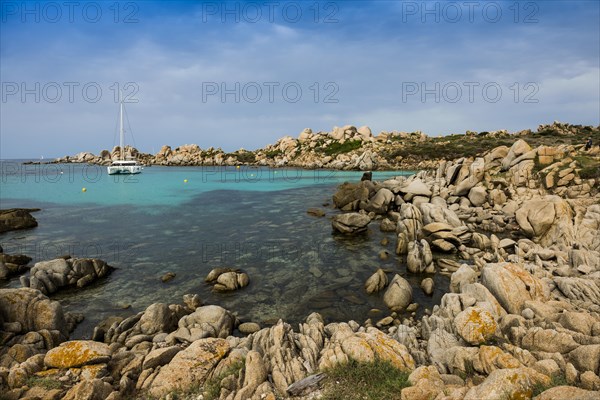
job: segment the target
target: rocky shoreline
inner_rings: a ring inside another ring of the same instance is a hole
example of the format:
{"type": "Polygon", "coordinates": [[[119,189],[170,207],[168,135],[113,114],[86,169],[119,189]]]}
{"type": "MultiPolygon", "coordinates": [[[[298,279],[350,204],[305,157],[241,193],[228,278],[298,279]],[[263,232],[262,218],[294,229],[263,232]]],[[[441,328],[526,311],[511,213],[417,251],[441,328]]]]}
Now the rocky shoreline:
{"type": "MultiPolygon", "coordinates": [[[[332,200],[340,212],[331,220],[334,234],[367,236],[370,228],[396,233],[395,253],[400,266],[394,271],[375,270],[365,284],[365,291],[384,300],[390,311],[382,319],[325,324],[320,314],[312,313],[297,329],[282,321],[270,327],[241,323],[233,313],[217,305],[204,305],[196,294],[185,295],[181,304],[153,304],[129,318],[112,317],[97,325],[91,340],[67,340],[70,331],[82,316],[63,313],[61,304],[45,296],[68,286],[84,290],[86,285],[107,275],[112,269],[102,261],[70,258],[37,263],[22,280],[23,289],[0,289],[0,391],[6,399],[33,398],[49,399],[208,398],[207,387],[216,386],[216,399],[320,398],[327,390],[322,373],[352,360],[365,363],[385,361],[408,374],[408,386],[399,393],[400,399],[526,399],[597,399],[600,395],[600,178],[588,172],[600,164],[599,149],[585,151],[582,146],[568,144],[531,146],[522,136],[512,138],[510,146],[497,146],[473,157],[433,161],[425,171],[380,182],[365,180],[340,186],[332,200]],[[450,275],[450,289],[441,302],[416,320],[413,290],[432,291],[434,273],[450,275]],[[404,278],[411,273],[423,278],[419,289],[412,287],[404,278]]],[[[250,279],[238,270],[220,270],[206,278],[232,291],[250,279]]],[[[368,157],[357,156],[340,165],[358,170],[368,157]]],[[[354,136],[370,138],[365,129],[342,128],[354,136]]],[[[380,148],[369,170],[385,165],[379,161],[380,148]]],[[[313,143],[311,133],[305,132],[301,143],[313,143]]],[[[366,139],[371,146],[379,141],[366,139]]]]}
{"type": "MultiPolygon", "coordinates": [[[[314,132],[308,128],[304,130],[296,137],[284,136],[275,143],[253,151],[242,149],[229,153],[217,148],[202,149],[197,144],[187,144],[175,148],[165,145],[154,155],[141,152],[134,148],[127,146],[124,153],[127,158],[134,158],[145,165],[178,166],[227,166],[248,165],[278,168],[289,167],[309,169],[360,170],[364,171],[381,170],[409,170],[436,169],[440,161],[465,156],[472,156],[503,144],[508,145],[520,138],[537,145],[553,145],[557,142],[574,145],[583,145],[585,138],[591,136],[596,143],[600,143],[600,127],[576,125],[555,122],[547,125],[540,125],[536,131],[527,130],[511,133],[505,130],[489,132],[471,132],[441,137],[431,137],[422,132],[384,131],[375,136],[368,126],[357,127],[350,125],[335,127],[329,132],[314,132]]],[[[103,149],[98,155],[88,152],[82,152],[75,155],[58,158],[52,163],[83,163],[106,165],[119,158],[121,152],[118,146],[111,151],[103,149]]]]}

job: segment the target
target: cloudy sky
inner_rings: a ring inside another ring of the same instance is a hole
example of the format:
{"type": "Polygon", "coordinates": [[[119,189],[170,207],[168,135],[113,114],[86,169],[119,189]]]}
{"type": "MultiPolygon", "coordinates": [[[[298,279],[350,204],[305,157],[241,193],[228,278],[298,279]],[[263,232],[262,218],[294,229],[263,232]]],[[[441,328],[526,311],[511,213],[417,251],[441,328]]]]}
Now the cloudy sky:
{"type": "Polygon", "coordinates": [[[383,130],[422,131],[432,135],[503,129],[514,131],[556,121],[600,125],[600,3],[596,1],[436,1],[302,1],[170,2],[135,1],[123,2],[23,2],[1,0],[0,69],[2,88],[0,119],[0,158],[48,158],[84,151],[96,152],[117,145],[118,89],[122,89],[132,133],[126,140],[145,152],[156,152],[165,143],[173,147],[189,143],[230,150],[259,148],[285,135],[297,136],[304,128],[326,131],[337,125],[369,125],[375,134],[383,130]]]}

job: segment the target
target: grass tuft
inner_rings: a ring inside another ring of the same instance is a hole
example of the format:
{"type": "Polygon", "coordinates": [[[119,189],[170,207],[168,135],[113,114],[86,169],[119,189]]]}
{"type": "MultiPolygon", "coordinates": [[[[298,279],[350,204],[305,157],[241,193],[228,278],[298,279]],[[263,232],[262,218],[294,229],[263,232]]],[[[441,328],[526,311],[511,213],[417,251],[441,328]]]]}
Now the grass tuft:
{"type": "Polygon", "coordinates": [[[41,387],[47,390],[58,389],[62,388],[61,382],[54,378],[46,377],[31,376],[27,379],[26,384],[28,387],[32,387],[36,386],[41,387]]]}
{"type": "Polygon", "coordinates": [[[322,400],[387,400],[400,399],[400,393],[403,388],[410,386],[408,379],[409,374],[400,370],[395,367],[388,361],[378,360],[374,362],[359,362],[352,360],[345,364],[340,364],[333,368],[326,370],[327,377],[324,381],[323,394],[322,400]]]}
{"type": "Polygon", "coordinates": [[[245,360],[240,360],[239,362],[235,362],[219,375],[210,379],[205,382],[203,390],[203,400],[214,400],[220,398],[221,387],[221,383],[224,378],[228,376],[233,375],[238,376],[240,371],[244,368],[245,364],[245,360]]]}
{"type": "Polygon", "coordinates": [[[551,377],[551,381],[550,384],[546,385],[539,383],[533,386],[532,391],[532,398],[551,388],[559,386],[569,385],[564,375],[556,375],[551,377]]]}

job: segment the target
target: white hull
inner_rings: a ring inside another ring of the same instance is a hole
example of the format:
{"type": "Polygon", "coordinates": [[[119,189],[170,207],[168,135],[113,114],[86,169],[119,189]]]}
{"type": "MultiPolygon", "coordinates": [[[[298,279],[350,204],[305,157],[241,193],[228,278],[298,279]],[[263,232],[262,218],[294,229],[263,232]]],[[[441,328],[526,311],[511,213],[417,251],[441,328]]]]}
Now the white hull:
{"type": "MultiPolygon", "coordinates": [[[[120,134],[120,159],[113,161],[111,165],[107,167],[108,175],[123,174],[139,174],[142,170],[142,166],[134,160],[126,160],[124,140],[124,136],[123,115],[124,107],[123,102],[124,101],[120,100],[120,110],[119,114],[120,130],[119,128],[120,134]]],[[[121,99],[121,93],[120,96],[121,99]]]]}
{"type": "Polygon", "coordinates": [[[120,174],[136,174],[141,173],[142,169],[142,167],[138,165],[130,166],[126,166],[118,165],[116,166],[109,166],[107,167],[108,173],[109,175],[120,174]]]}

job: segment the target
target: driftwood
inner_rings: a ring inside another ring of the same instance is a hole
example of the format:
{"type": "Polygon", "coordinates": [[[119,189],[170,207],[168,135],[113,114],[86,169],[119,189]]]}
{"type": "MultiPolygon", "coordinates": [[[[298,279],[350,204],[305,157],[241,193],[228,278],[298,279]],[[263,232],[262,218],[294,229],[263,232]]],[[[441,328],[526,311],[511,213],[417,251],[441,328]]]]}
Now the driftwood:
{"type": "Polygon", "coordinates": [[[286,390],[289,395],[294,396],[298,396],[307,394],[317,389],[319,384],[326,376],[324,373],[320,373],[311,375],[290,385],[286,390]]]}

